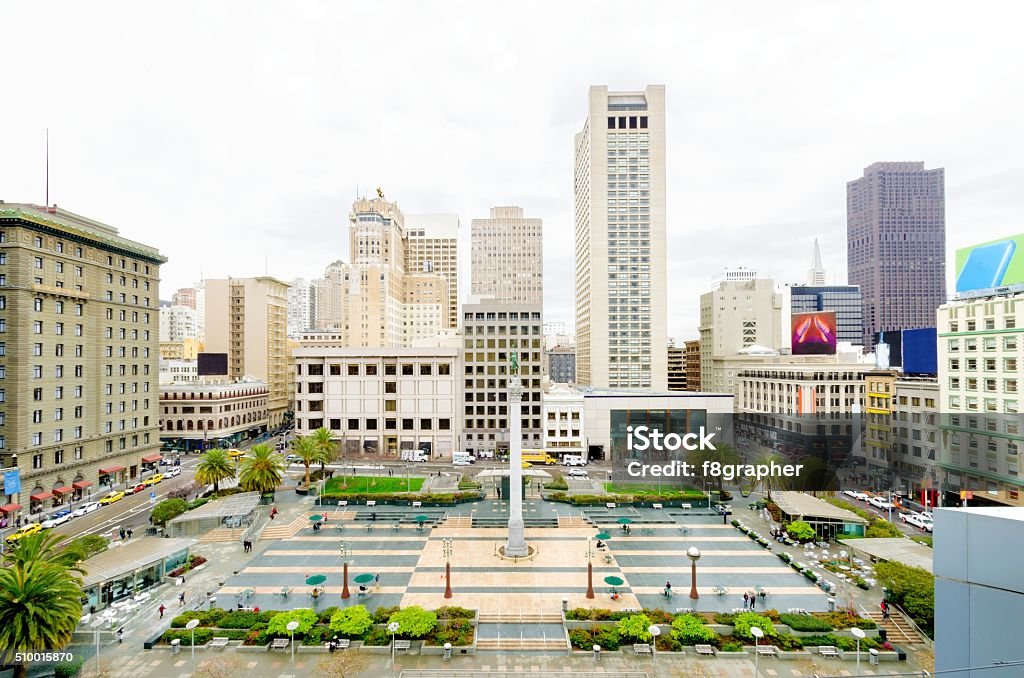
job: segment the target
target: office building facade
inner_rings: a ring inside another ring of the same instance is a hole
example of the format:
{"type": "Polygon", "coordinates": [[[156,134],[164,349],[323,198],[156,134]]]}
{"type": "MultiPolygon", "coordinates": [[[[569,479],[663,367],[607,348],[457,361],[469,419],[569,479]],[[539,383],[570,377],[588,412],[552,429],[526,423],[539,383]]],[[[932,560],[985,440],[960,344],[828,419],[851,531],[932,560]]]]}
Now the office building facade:
{"type": "Polygon", "coordinates": [[[572,384],[576,383],[576,373],[575,369],[576,359],[575,349],[571,347],[557,346],[545,352],[548,364],[547,369],[547,375],[550,381],[555,383],[572,384]]]}
{"type": "Polygon", "coordinates": [[[446,297],[440,326],[445,329],[458,328],[459,270],[459,250],[460,224],[458,216],[454,214],[410,214],[405,217],[406,247],[406,270],[411,273],[415,273],[439,275],[443,277],[446,290],[446,297]]]}
{"type": "Polygon", "coordinates": [[[509,304],[543,305],[543,256],[542,219],[525,217],[523,208],[511,206],[491,208],[489,219],[472,219],[471,226],[471,294],[483,298],[491,298],[500,303],[509,304]]]}
{"type": "Polygon", "coordinates": [[[863,345],[863,301],[859,288],[854,285],[812,286],[789,286],[790,306],[792,314],[820,311],[832,311],[836,313],[837,331],[837,341],[850,343],[858,346],[863,345]]]}
{"type": "Polygon", "coordinates": [[[667,349],[668,353],[667,359],[668,379],[668,390],[673,391],[684,391],[688,390],[686,382],[685,355],[685,348],[676,346],[670,343],[667,349]]]}
{"type": "Polygon", "coordinates": [[[702,391],[701,372],[700,340],[689,340],[685,342],[684,355],[684,363],[686,391],[697,392],[702,391]]]}

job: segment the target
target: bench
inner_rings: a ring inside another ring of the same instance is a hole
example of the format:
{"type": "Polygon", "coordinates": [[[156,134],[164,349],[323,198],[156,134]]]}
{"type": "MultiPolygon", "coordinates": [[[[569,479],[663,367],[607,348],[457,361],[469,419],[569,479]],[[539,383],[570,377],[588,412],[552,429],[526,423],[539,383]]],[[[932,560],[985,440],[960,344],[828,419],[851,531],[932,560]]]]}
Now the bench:
{"type": "Polygon", "coordinates": [[[616,508],[616,504],[614,503],[606,503],[606,508],[609,509],[614,509],[616,508]]]}
{"type": "Polygon", "coordinates": [[[641,611],[637,608],[634,608],[630,607],[628,608],[624,608],[623,607],[622,612],[627,613],[638,613],[641,611]]]}
{"type": "Polygon", "coordinates": [[[679,506],[683,509],[686,510],[692,509],[692,504],[688,503],[683,503],[679,506]]]}
{"type": "Polygon", "coordinates": [[[229,642],[229,638],[225,637],[213,637],[208,646],[211,648],[221,649],[227,646],[229,642]]]}
{"type": "Polygon", "coordinates": [[[422,502],[420,501],[416,501],[412,502],[412,508],[417,508],[422,507],[422,502]]]}
{"type": "MultiPolygon", "coordinates": [[[[348,649],[350,646],[350,639],[338,639],[337,641],[333,641],[335,646],[335,649],[342,650],[348,649]]],[[[329,641],[323,644],[329,651],[331,646],[331,641],[329,641]]]]}
{"type": "Polygon", "coordinates": [[[376,506],[376,501],[374,500],[370,500],[366,501],[366,506],[368,507],[372,507],[376,506]]]}
{"type": "Polygon", "coordinates": [[[651,506],[655,509],[663,509],[663,504],[661,503],[655,503],[651,506]]]}
{"type": "Polygon", "coordinates": [[[716,652],[714,647],[710,645],[695,645],[694,649],[698,655],[706,655],[715,656],[716,652]]]}
{"type": "Polygon", "coordinates": [[[775,647],[771,645],[758,645],[756,649],[758,655],[765,656],[777,656],[777,651],[775,647]]]}
{"type": "Polygon", "coordinates": [[[834,657],[838,658],[840,656],[838,651],[835,646],[818,646],[818,653],[823,657],[834,657]]]}
{"type": "Polygon", "coordinates": [[[286,638],[275,638],[272,642],[270,648],[271,650],[288,649],[290,640],[286,638]]]}
{"type": "Polygon", "coordinates": [[[638,655],[645,654],[652,654],[651,646],[648,644],[634,644],[633,647],[634,652],[638,655]]]}
{"type": "Polygon", "coordinates": [[[679,614],[690,614],[694,612],[693,608],[676,608],[676,613],[679,614]]]}
{"type": "Polygon", "coordinates": [[[408,651],[411,646],[411,641],[405,640],[396,639],[394,642],[394,650],[403,650],[408,651]]]}

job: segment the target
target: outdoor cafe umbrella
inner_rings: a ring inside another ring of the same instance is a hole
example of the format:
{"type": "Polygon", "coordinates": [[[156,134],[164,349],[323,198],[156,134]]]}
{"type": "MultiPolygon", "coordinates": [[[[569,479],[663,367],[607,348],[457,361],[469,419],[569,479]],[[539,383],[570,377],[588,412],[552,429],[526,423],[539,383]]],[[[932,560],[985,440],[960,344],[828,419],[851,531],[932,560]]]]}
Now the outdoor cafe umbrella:
{"type": "Polygon", "coordinates": [[[315,523],[320,522],[323,520],[323,516],[319,514],[309,516],[309,520],[315,523]]]}
{"type": "Polygon", "coordinates": [[[421,514],[414,517],[414,520],[421,526],[430,519],[429,518],[429,517],[421,514]]]}
{"type": "Polygon", "coordinates": [[[601,532],[596,535],[596,539],[603,541],[608,540],[612,537],[609,533],[601,532]]]}
{"type": "Polygon", "coordinates": [[[318,575],[312,575],[307,578],[305,582],[307,585],[314,586],[320,585],[326,581],[326,576],[317,574],[318,575]]]}
{"type": "Polygon", "coordinates": [[[368,583],[374,580],[374,574],[364,573],[363,574],[357,575],[354,579],[355,583],[362,584],[368,583]]]}
{"type": "Polygon", "coordinates": [[[621,586],[625,583],[624,580],[616,576],[609,576],[604,579],[605,583],[612,587],[612,593],[615,593],[615,587],[621,586]]]}
{"type": "Polygon", "coordinates": [[[617,523],[625,525],[625,524],[629,524],[633,521],[630,518],[626,517],[621,517],[617,519],[617,523]]]}

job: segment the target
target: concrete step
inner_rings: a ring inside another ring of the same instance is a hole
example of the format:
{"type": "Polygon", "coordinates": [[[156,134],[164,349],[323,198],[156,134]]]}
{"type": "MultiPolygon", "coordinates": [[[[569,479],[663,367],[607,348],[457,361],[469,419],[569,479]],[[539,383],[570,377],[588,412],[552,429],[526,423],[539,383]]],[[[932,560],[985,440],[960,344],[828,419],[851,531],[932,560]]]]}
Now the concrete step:
{"type": "Polygon", "coordinates": [[[521,615],[517,613],[504,613],[500,614],[488,613],[481,614],[479,620],[479,624],[556,624],[560,625],[562,622],[561,615],[557,613],[550,613],[530,612],[521,615]]]}
{"type": "Polygon", "coordinates": [[[539,651],[553,651],[566,649],[566,641],[562,638],[557,639],[553,638],[513,638],[487,639],[479,638],[477,642],[477,650],[539,651]]]}
{"type": "Polygon", "coordinates": [[[919,633],[913,629],[901,618],[896,614],[891,614],[888,620],[884,620],[881,611],[873,611],[869,613],[870,618],[877,623],[879,628],[885,630],[889,641],[894,643],[922,644],[924,642],[919,633]]]}
{"type": "Polygon", "coordinates": [[[216,528],[200,536],[198,541],[202,543],[225,542],[239,541],[244,531],[244,528],[216,528]]]}
{"type": "Polygon", "coordinates": [[[580,527],[589,527],[594,526],[592,522],[578,516],[572,516],[568,517],[560,516],[558,519],[558,527],[565,527],[569,528],[580,527]]]}

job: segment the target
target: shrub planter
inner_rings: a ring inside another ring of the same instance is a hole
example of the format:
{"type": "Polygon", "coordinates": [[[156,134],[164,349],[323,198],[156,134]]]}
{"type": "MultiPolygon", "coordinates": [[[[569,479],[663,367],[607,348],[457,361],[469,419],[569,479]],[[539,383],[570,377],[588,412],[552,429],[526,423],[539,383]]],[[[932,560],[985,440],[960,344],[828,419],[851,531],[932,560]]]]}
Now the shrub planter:
{"type": "Polygon", "coordinates": [[[748,653],[745,649],[741,651],[730,651],[718,650],[716,654],[720,657],[734,658],[746,657],[748,653]]]}
{"type": "Polygon", "coordinates": [[[234,648],[236,652],[267,652],[270,646],[269,641],[267,644],[261,645],[240,645],[234,648]]]}
{"type": "Polygon", "coordinates": [[[786,651],[777,649],[777,655],[779,659],[808,659],[812,657],[812,654],[806,650],[794,650],[786,651]]]}

